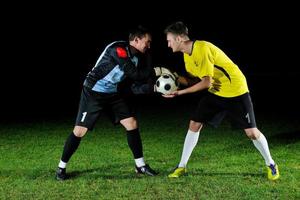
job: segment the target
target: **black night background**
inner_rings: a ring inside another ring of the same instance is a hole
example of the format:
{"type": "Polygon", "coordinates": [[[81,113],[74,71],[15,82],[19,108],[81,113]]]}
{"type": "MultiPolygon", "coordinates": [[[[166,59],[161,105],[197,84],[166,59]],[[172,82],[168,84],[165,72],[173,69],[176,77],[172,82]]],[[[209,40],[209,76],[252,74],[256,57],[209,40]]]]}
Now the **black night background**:
{"type": "MultiPolygon", "coordinates": [[[[297,117],[299,112],[299,62],[298,54],[299,36],[297,17],[292,5],[288,6],[277,5],[269,6],[257,5],[253,6],[246,4],[231,9],[219,8],[208,6],[194,8],[190,5],[175,8],[157,9],[155,5],[150,7],[140,5],[116,6],[105,9],[105,5],[91,8],[79,5],[66,6],[40,5],[26,9],[18,8],[6,15],[4,23],[2,38],[4,42],[1,79],[1,122],[43,119],[75,118],[77,110],[82,83],[88,71],[92,68],[101,52],[107,44],[115,40],[126,40],[129,28],[141,24],[149,28],[153,34],[152,48],[154,64],[167,66],[172,69],[183,68],[181,54],[174,54],[168,49],[163,30],[169,23],[180,20],[188,24],[191,38],[210,41],[222,49],[241,69],[247,78],[249,87],[256,112],[264,113],[283,114],[289,117],[297,117]]],[[[169,100],[155,95],[150,98],[137,97],[140,107],[173,105],[174,109],[181,104],[189,104],[190,96],[183,97],[176,100],[169,100]]]]}

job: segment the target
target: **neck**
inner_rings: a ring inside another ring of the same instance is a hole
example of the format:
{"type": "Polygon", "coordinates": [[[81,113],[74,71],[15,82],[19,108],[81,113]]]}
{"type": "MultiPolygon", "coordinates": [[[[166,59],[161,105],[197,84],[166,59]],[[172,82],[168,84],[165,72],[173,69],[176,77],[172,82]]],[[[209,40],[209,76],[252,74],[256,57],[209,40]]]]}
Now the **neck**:
{"type": "Polygon", "coordinates": [[[189,40],[185,41],[184,40],[182,44],[183,48],[182,46],[182,52],[187,54],[191,55],[192,51],[193,43],[193,41],[189,40]]]}

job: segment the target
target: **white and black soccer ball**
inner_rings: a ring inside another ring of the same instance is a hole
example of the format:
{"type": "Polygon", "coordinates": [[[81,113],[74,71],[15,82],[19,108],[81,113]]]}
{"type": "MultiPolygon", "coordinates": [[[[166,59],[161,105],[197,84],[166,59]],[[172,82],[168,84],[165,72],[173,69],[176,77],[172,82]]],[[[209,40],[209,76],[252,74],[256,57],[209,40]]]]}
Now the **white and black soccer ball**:
{"type": "Polygon", "coordinates": [[[163,74],[157,79],[156,84],[156,92],[162,93],[163,94],[167,94],[171,92],[176,91],[178,88],[177,81],[176,83],[175,77],[169,74],[163,74]]]}

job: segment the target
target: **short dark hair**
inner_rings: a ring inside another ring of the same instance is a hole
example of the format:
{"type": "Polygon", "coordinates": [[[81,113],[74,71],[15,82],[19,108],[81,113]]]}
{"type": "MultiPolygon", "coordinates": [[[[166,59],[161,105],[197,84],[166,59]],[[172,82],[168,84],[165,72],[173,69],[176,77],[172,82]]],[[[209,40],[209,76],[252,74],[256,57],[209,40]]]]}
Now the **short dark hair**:
{"type": "Polygon", "coordinates": [[[184,35],[188,36],[188,29],[184,23],[180,21],[178,21],[176,22],[171,24],[166,27],[164,31],[165,34],[170,33],[172,33],[178,35],[184,35]]]}
{"type": "Polygon", "coordinates": [[[141,25],[137,26],[137,27],[130,30],[129,33],[129,41],[133,41],[135,37],[142,38],[147,34],[151,35],[150,31],[148,29],[141,25]]]}

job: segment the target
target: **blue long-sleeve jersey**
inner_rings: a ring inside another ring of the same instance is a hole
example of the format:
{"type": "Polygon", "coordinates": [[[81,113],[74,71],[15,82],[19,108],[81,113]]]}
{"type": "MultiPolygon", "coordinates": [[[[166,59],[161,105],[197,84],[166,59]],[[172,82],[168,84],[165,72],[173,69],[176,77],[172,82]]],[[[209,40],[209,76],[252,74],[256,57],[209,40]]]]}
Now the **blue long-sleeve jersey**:
{"type": "Polygon", "coordinates": [[[148,64],[142,67],[138,67],[139,61],[139,55],[131,53],[129,42],[121,41],[117,41],[108,45],[101,54],[92,70],[88,73],[86,78],[84,82],[84,86],[88,87],[94,91],[104,93],[114,93],[118,92],[118,87],[121,82],[127,78],[137,82],[146,80],[153,76],[154,76],[154,71],[148,64]]]}

